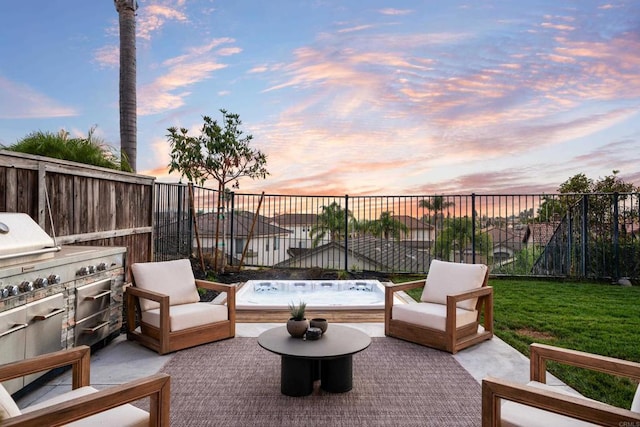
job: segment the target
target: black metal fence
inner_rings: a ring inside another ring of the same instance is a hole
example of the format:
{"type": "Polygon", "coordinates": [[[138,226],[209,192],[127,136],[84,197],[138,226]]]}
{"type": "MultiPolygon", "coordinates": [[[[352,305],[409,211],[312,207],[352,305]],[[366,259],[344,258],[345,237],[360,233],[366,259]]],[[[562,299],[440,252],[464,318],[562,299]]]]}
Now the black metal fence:
{"type": "Polygon", "coordinates": [[[156,188],[155,258],[159,260],[196,255],[237,267],[317,268],[356,271],[376,271],[388,273],[425,273],[433,258],[460,262],[489,264],[493,275],[568,277],[601,279],[640,278],[640,244],[638,240],[640,201],[639,193],[620,194],[486,195],[359,196],[302,196],[229,193],[221,194],[215,190],[178,184],[158,184],[156,188]]]}

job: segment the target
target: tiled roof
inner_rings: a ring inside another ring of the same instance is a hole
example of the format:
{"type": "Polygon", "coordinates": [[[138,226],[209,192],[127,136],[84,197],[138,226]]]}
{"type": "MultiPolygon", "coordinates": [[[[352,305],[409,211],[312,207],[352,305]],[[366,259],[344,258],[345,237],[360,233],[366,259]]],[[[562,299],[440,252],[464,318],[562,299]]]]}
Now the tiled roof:
{"type": "Polygon", "coordinates": [[[412,230],[423,229],[433,229],[434,227],[430,224],[428,224],[423,221],[413,217],[405,215],[395,215],[391,218],[400,222],[405,225],[408,229],[412,230]]]}
{"type": "MultiPolygon", "coordinates": [[[[365,259],[371,263],[377,264],[379,269],[390,271],[426,271],[430,262],[429,255],[425,252],[418,251],[401,241],[387,240],[367,236],[347,240],[348,250],[351,255],[360,257],[365,259]]],[[[303,259],[325,251],[334,250],[345,251],[345,246],[344,241],[337,241],[328,243],[314,248],[303,251],[299,251],[298,255],[303,259]]],[[[297,260],[289,260],[278,264],[277,267],[286,267],[286,265],[297,260]]]]}
{"type": "MultiPolygon", "coordinates": [[[[249,235],[253,222],[254,214],[247,212],[235,212],[226,214],[227,219],[224,223],[224,228],[227,235],[231,235],[231,227],[233,224],[233,234],[235,238],[245,238],[249,235]]],[[[258,216],[253,227],[253,237],[261,236],[286,235],[293,233],[290,230],[267,223],[263,217],[258,216]]],[[[216,213],[208,213],[197,216],[198,231],[201,236],[214,236],[216,229],[216,213]]]]}

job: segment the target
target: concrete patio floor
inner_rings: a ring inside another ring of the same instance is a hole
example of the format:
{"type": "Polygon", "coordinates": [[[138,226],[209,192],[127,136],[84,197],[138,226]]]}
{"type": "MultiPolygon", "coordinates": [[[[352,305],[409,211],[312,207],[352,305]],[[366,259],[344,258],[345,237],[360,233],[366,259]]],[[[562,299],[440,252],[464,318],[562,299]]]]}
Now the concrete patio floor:
{"type": "MultiPolygon", "coordinates": [[[[120,335],[103,348],[91,355],[91,385],[98,389],[102,389],[156,373],[170,360],[171,354],[162,356],[134,342],[127,341],[125,335],[120,335]]],[[[486,375],[506,379],[525,384],[529,379],[529,359],[495,336],[494,338],[459,352],[453,356],[479,383],[486,375]]],[[[69,390],[71,386],[71,375],[68,371],[21,397],[17,401],[19,407],[25,407],[48,399],[69,390]]],[[[256,337],[263,331],[282,324],[270,323],[237,323],[236,328],[236,337],[256,337]]],[[[384,323],[349,323],[344,325],[359,329],[373,337],[384,337],[384,323]]],[[[568,387],[552,376],[548,375],[548,383],[564,388],[568,387]]]]}

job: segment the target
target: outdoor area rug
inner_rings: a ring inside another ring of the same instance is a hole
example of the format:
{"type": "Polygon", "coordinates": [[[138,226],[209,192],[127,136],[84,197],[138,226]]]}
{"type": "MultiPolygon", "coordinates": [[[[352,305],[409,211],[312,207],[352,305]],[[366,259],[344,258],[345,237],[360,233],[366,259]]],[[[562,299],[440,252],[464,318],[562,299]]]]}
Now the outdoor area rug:
{"type": "Polygon", "coordinates": [[[197,426],[237,426],[241,427],[320,426],[478,426],[481,422],[481,386],[450,354],[392,338],[373,338],[369,348],[355,355],[353,361],[353,388],[350,392],[335,394],[325,392],[316,384],[312,395],[304,397],[290,397],[280,394],[280,357],[259,347],[256,338],[234,338],[177,352],[161,370],[171,375],[171,425],[176,427],[197,426]]]}

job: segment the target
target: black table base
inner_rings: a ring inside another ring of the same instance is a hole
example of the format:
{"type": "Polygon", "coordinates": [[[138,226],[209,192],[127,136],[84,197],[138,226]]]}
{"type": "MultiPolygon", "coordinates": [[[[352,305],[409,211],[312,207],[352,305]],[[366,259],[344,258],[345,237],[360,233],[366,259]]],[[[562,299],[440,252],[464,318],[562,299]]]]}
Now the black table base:
{"type": "Polygon", "coordinates": [[[321,367],[320,368],[321,388],[327,392],[336,393],[342,393],[350,391],[352,388],[352,355],[348,355],[343,357],[332,359],[325,359],[320,362],[321,367]]]}
{"type": "Polygon", "coordinates": [[[284,356],[281,357],[281,392],[286,395],[296,397],[310,395],[313,391],[313,385],[315,380],[320,380],[320,386],[322,390],[333,393],[343,393],[352,390],[352,355],[347,355],[343,357],[322,360],[284,356]]]}

